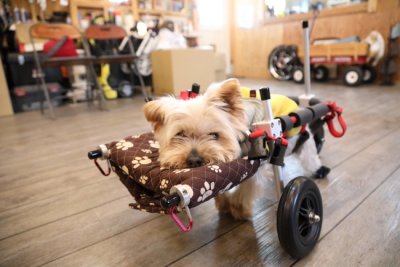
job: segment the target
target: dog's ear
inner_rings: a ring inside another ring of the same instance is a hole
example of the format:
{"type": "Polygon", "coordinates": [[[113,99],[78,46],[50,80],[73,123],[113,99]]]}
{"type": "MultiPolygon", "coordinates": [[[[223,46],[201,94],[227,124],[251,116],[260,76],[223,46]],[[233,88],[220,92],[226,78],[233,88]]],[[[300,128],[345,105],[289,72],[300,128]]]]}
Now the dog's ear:
{"type": "Polygon", "coordinates": [[[164,104],[162,99],[158,100],[154,100],[146,103],[143,108],[144,114],[147,120],[148,121],[152,124],[154,131],[158,131],[159,127],[163,125],[165,118],[165,113],[164,104]]]}
{"type": "Polygon", "coordinates": [[[235,116],[242,116],[244,111],[242,105],[242,101],[240,89],[240,85],[238,80],[233,78],[225,81],[219,84],[210,86],[210,88],[208,88],[206,93],[207,101],[215,105],[219,108],[225,111],[230,113],[235,116]]]}

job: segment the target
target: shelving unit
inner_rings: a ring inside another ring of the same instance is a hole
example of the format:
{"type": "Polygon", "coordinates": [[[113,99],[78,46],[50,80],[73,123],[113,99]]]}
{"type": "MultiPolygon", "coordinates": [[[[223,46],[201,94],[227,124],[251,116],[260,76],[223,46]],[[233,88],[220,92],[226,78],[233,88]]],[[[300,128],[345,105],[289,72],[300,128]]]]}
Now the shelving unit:
{"type": "MultiPolygon", "coordinates": [[[[135,21],[142,19],[146,20],[148,18],[158,20],[159,24],[163,23],[167,19],[171,20],[180,24],[188,23],[192,20],[191,9],[192,0],[171,0],[167,1],[155,0],[127,0],[125,4],[114,4],[108,0],[70,0],[70,12],[72,24],[78,27],[80,27],[79,18],[85,11],[90,12],[94,11],[102,13],[106,21],[110,19],[110,12],[119,10],[122,13],[131,13],[135,21]]],[[[182,25],[178,29],[182,30],[182,25]]]]}

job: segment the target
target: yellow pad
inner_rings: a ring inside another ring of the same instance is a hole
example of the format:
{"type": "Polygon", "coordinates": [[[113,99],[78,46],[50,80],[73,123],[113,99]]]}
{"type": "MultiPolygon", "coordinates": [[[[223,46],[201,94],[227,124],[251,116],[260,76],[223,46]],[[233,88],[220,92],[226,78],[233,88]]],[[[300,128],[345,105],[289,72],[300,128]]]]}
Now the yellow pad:
{"type": "MultiPolygon", "coordinates": [[[[297,111],[298,107],[297,103],[288,97],[283,95],[273,94],[271,94],[271,100],[273,117],[277,117],[287,115],[292,112],[297,111]]],[[[241,90],[241,94],[243,98],[250,98],[250,89],[246,87],[241,87],[240,90],[241,90]]],[[[300,127],[299,127],[291,129],[288,133],[288,137],[291,137],[299,133],[300,129],[300,127]]],[[[261,99],[260,95],[259,90],[256,90],[256,97],[257,99],[261,99]]]]}

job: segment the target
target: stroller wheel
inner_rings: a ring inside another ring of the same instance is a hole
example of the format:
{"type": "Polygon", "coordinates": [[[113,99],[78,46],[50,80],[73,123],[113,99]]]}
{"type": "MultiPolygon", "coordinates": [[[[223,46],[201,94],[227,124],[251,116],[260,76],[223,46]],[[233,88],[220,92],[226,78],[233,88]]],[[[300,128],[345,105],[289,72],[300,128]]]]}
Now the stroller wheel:
{"type": "Polygon", "coordinates": [[[288,183],[283,192],[279,203],[277,217],[277,227],[278,235],[281,245],[293,258],[298,259],[302,258],[312,251],[312,250],[318,241],[322,225],[323,209],[321,196],[318,188],[312,180],[304,177],[297,177],[288,183]]]}

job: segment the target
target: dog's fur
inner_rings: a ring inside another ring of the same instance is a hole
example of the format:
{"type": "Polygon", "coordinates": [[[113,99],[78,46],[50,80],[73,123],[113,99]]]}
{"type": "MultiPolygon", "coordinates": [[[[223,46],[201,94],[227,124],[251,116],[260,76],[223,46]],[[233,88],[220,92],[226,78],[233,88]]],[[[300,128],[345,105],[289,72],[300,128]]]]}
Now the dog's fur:
{"type": "MultiPolygon", "coordinates": [[[[211,85],[204,95],[188,100],[182,100],[171,97],[165,97],[146,103],[144,107],[144,113],[147,120],[152,124],[155,136],[160,145],[160,154],[159,159],[162,167],[183,168],[194,167],[219,162],[227,162],[240,157],[241,153],[239,142],[245,138],[245,132],[251,127],[249,118],[246,117],[244,101],[241,96],[239,82],[235,79],[230,79],[223,82],[211,85]]],[[[267,180],[265,176],[272,177],[270,164],[263,164],[259,169],[254,177],[247,180],[232,190],[221,195],[216,198],[216,204],[220,212],[227,212],[237,219],[249,219],[252,215],[252,205],[257,195],[258,181],[267,180]]],[[[298,152],[291,153],[297,138],[293,137],[289,142],[289,146],[287,150],[286,165],[291,164],[297,166],[294,168],[284,168],[284,175],[293,178],[300,175],[310,175],[318,169],[321,165],[313,139],[309,138],[298,152]],[[296,173],[290,173],[291,169],[296,173]]]]}

